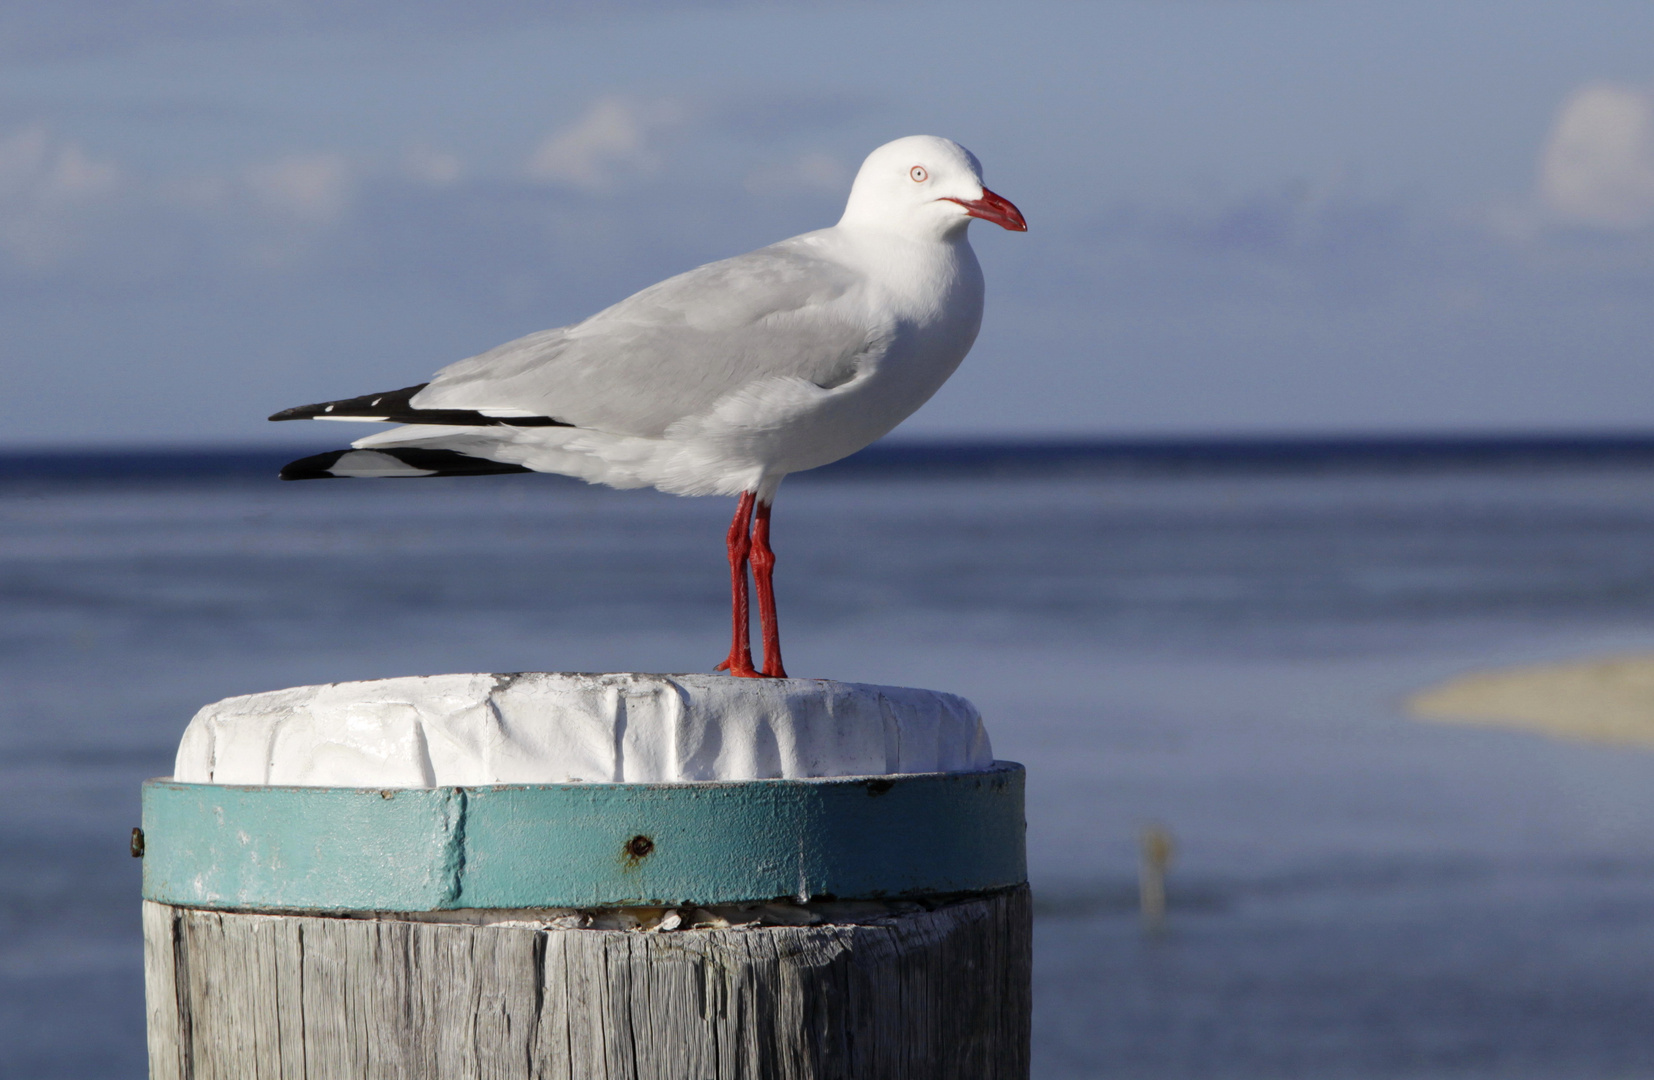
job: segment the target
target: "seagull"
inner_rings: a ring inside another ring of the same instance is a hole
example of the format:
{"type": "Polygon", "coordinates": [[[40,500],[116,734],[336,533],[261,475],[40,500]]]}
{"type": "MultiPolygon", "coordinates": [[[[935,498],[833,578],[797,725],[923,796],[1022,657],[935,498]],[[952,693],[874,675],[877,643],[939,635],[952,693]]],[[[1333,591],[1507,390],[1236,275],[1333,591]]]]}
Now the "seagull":
{"type": "Polygon", "coordinates": [[[444,368],[424,383],[392,391],[286,409],[269,417],[401,424],[358,440],[348,449],[303,458],[284,466],[280,478],[417,477],[549,471],[619,488],[653,487],[669,493],[739,497],[727,538],[733,625],[730,655],[716,668],[737,677],[785,677],[776,618],[770,526],[772,501],[784,476],[842,459],[882,437],[926,402],[959,365],[978,336],[985,283],[966,231],[973,218],[1026,232],[1026,219],[1011,202],[984,187],[978,158],[953,140],[913,135],[876,148],[859,168],[839,223],[671,277],[577,323],[531,334],[444,368]],[[750,640],[748,566],[761,615],[762,668],[755,667],[750,640]]]}

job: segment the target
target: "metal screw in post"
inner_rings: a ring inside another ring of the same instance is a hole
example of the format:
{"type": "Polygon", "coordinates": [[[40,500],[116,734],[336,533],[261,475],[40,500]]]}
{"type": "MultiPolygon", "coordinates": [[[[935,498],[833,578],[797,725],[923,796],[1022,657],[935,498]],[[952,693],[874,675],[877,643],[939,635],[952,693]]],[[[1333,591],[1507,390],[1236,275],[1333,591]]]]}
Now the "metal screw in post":
{"type": "Polygon", "coordinates": [[[1166,907],[1165,874],[1174,852],[1174,844],[1170,831],[1156,823],[1143,827],[1140,836],[1140,910],[1145,932],[1156,934],[1164,931],[1166,907]]]}

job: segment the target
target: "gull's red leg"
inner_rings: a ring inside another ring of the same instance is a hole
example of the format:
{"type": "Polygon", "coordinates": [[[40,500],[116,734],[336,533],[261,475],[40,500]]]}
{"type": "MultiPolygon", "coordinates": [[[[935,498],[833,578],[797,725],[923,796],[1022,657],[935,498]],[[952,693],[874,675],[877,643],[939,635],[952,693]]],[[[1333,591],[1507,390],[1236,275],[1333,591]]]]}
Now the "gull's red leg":
{"type": "Polygon", "coordinates": [[[750,643],[750,621],[747,572],[751,543],[750,533],[755,497],[751,491],[741,494],[727,537],[727,548],[731,574],[732,612],[732,643],[729,658],[717,666],[717,670],[728,670],[731,675],[742,677],[759,677],[760,673],[753,667],[750,643]]]}
{"type": "Polygon", "coordinates": [[[757,595],[761,626],[764,666],[762,672],[765,676],[787,678],[781,658],[773,582],[773,570],[776,559],[769,542],[771,503],[760,501],[756,507],[750,558],[757,595]]]}

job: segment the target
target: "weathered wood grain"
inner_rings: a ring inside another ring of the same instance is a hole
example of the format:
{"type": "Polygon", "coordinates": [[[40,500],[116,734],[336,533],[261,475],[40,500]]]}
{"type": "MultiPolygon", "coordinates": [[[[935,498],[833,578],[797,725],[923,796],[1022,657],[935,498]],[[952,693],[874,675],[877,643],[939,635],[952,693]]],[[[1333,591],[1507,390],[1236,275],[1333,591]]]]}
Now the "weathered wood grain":
{"type": "Polygon", "coordinates": [[[478,1080],[909,1080],[1016,1079],[1028,1076],[1031,925],[1026,887],[866,923],[643,932],[225,912],[144,903],[144,921],[151,1073],[153,1080],[357,1079],[478,1080]]]}

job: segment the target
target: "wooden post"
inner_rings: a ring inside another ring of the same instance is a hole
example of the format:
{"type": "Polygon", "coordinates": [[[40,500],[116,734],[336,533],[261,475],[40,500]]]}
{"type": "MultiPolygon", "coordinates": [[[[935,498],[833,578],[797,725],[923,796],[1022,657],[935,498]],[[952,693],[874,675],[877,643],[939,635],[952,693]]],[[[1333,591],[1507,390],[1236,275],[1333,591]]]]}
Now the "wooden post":
{"type": "Polygon", "coordinates": [[[145,960],[151,1070],[154,1080],[272,1077],[750,1080],[1028,1077],[1031,915],[1023,862],[1022,767],[1001,762],[984,772],[697,783],[593,783],[390,789],[238,786],[150,781],[144,789],[145,960]]]}
{"type": "Polygon", "coordinates": [[[1025,886],[868,922],[655,932],[433,922],[389,915],[371,918],[216,911],[146,902],[144,916],[152,1078],[373,1077],[718,1080],[725,1078],[992,1078],[1028,1076],[1029,904],[1025,886]]]}

